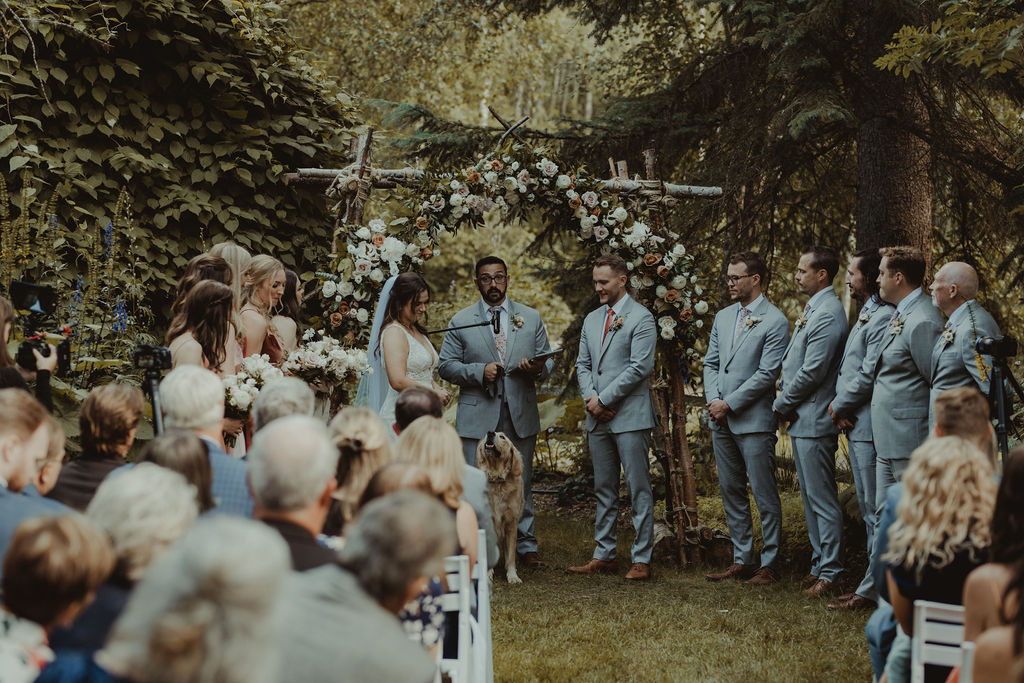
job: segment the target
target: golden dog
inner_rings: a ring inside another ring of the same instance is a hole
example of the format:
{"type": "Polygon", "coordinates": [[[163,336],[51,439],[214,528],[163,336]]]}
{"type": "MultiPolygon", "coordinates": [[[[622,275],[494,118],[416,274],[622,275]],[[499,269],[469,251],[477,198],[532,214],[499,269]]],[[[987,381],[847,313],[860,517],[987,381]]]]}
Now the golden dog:
{"type": "Polygon", "coordinates": [[[488,483],[488,495],[499,549],[504,556],[507,582],[511,584],[523,583],[516,571],[516,549],[518,524],[524,508],[524,493],[522,477],[523,467],[521,454],[503,432],[489,432],[487,437],[479,441],[477,448],[477,467],[486,475],[488,483]]]}

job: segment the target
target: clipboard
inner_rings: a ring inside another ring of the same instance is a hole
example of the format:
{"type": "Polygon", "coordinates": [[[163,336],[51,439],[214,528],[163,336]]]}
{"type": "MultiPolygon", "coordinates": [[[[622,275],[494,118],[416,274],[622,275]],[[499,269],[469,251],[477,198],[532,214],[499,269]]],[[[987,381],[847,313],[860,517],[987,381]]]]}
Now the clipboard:
{"type": "Polygon", "coordinates": [[[565,349],[557,349],[546,353],[535,356],[530,359],[529,358],[530,362],[534,362],[539,361],[544,362],[548,359],[553,357],[563,352],[565,349]]]}

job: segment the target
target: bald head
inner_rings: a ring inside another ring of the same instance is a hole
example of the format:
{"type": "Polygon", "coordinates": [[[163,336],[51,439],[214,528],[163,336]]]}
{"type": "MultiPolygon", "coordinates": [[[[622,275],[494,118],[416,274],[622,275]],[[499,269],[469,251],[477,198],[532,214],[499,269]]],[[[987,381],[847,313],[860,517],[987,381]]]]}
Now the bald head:
{"type": "Polygon", "coordinates": [[[930,288],[935,304],[948,316],[958,308],[964,302],[976,298],[978,291],[978,276],[974,268],[967,263],[955,261],[943,265],[936,274],[930,288]]]}

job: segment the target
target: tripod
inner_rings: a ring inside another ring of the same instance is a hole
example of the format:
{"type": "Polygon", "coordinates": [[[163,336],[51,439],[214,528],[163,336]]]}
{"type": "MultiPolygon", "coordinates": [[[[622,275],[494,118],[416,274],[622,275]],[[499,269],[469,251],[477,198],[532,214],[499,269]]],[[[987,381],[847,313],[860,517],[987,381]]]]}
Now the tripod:
{"type": "Polygon", "coordinates": [[[161,406],[159,396],[159,386],[161,378],[161,371],[157,368],[146,368],[144,376],[143,385],[147,394],[149,394],[152,406],[154,431],[156,436],[162,435],[164,430],[161,406]]]}
{"type": "Polygon", "coordinates": [[[993,361],[993,367],[989,397],[996,420],[996,432],[999,451],[1005,457],[1009,451],[1008,442],[1008,433],[1012,396],[1007,396],[1004,381],[1009,384],[1011,388],[1020,400],[1024,403],[1024,390],[1012,373],[1008,369],[1006,357],[994,356],[993,361]]]}

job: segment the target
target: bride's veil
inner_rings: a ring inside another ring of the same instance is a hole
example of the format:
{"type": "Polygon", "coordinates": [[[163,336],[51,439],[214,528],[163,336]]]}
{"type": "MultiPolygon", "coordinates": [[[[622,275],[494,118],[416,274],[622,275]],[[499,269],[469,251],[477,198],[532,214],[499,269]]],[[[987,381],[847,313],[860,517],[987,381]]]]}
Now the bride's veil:
{"type": "Polygon", "coordinates": [[[389,304],[391,291],[397,276],[392,276],[385,283],[381,291],[374,317],[367,352],[367,357],[371,371],[362,375],[354,401],[354,405],[364,405],[379,413],[387,392],[388,383],[387,376],[382,363],[380,344],[381,327],[389,304]]]}

